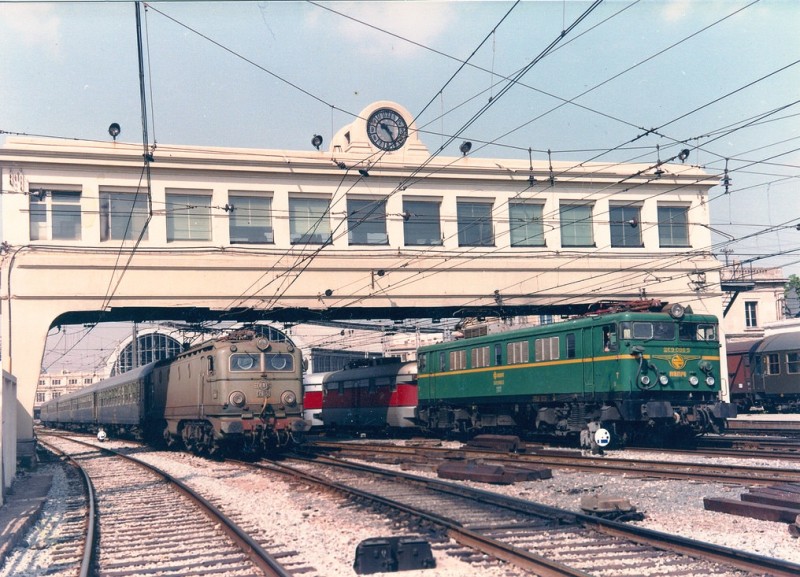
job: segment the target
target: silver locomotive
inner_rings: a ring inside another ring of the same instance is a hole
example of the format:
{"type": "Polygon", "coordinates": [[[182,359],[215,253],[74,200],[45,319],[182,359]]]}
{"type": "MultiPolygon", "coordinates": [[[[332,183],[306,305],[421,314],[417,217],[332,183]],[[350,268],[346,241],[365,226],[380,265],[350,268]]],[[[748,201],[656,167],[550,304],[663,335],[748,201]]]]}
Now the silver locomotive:
{"type": "Polygon", "coordinates": [[[302,398],[302,358],[299,350],[285,334],[273,328],[264,331],[242,330],[194,346],[172,358],[154,362],[49,401],[41,406],[41,421],[45,426],[70,429],[95,431],[101,427],[111,436],[132,435],[152,443],[164,442],[168,446],[180,446],[199,454],[213,455],[230,452],[261,453],[273,451],[296,441],[299,434],[309,428],[303,419],[302,398]]]}

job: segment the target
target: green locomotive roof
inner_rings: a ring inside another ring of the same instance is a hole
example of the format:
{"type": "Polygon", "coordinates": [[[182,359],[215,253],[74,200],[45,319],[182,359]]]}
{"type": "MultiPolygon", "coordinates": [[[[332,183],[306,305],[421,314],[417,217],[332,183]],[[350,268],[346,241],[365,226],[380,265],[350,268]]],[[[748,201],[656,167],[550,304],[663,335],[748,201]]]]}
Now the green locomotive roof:
{"type": "Polygon", "coordinates": [[[532,326],[480,336],[440,342],[436,344],[422,346],[418,349],[419,353],[462,347],[466,344],[475,345],[550,334],[626,321],[672,321],[682,323],[694,323],[715,324],[719,322],[715,315],[686,313],[681,319],[676,319],[665,312],[625,311],[615,313],[587,315],[555,323],[532,326]]]}

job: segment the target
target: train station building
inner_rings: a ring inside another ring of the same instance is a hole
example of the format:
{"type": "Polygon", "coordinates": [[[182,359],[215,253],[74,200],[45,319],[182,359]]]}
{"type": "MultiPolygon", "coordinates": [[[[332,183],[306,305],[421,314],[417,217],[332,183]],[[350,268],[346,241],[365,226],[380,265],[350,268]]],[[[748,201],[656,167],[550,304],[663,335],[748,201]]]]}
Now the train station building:
{"type": "Polygon", "coordinates": [[[4,487],[13,479],[17,455],[32,439],[32,409],[48,330],[57,325],[119,321],[310,321],[578,314],[599,301],[658,299],[722,317],[721,265],[711,253],[708,194],[719,179],[690,164],[689,151],[676,144],[650,163],[568,162],[540,155],[513,159],[479,157],[474,143],[463,142],[460,156],[445,157],[423,144],[412,116],[399,102],[373,102],[328,141],[310,134],[308,150],[233,149],[159,144],[156,148],[110,138],[105,142],[8,136],[0,151],[3,243],[0,317],[4,378],[3,415],[14,413],[14,431],[3,429],[2,443],[4,487]]]}

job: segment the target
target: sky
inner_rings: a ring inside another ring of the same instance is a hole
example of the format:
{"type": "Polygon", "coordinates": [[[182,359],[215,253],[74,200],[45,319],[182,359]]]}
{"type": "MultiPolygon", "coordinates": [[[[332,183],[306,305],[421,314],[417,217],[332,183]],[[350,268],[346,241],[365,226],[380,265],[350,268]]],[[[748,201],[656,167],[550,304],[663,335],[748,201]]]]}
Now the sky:
{"type": "MultiPolygon", "coordinates": [[[[461,140],[473,141],[472,156],[525,159],[571,161],[655,162],[689,147],[689,162],[723,178],[727,166],[728,185],[711,188],[709,199],[715,253],[723,261],[738,260],[752,267],[782,267],[785,275],[800,274],[800,37],[800,4],[794,0],[607,0],[597,6],[581,1],[319,2],[152,2],[141,9],[149,141],[167,144],[299,150],[311,150],[311,135],[321,134],[325,141],[374,100],[396,101],[414,114],[423,141],[433,153],[457,133],[460,136],[442,154],[456,157],[461,140]]],[[[107,141],[111,121],[122,126],[121,140],[143,142],[135,9],[134,2],[0,2],[0,135],[15,134],[107,141]]]]}

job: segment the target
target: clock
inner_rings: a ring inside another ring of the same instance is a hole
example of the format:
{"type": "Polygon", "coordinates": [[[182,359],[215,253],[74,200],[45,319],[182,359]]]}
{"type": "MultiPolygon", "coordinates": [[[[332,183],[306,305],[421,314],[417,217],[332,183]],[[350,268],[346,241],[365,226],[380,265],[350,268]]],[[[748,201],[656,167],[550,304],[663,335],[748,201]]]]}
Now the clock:
{"type": "Polygon", "coordinates": [[[405,143],[408,137],[408,126],[404,118],[397,112],[389,108],[381,108],[372,113],[367,120],[367,133],[371,143],[379,149],[386,151],[395,151],[402,147],[405,143]]]}

